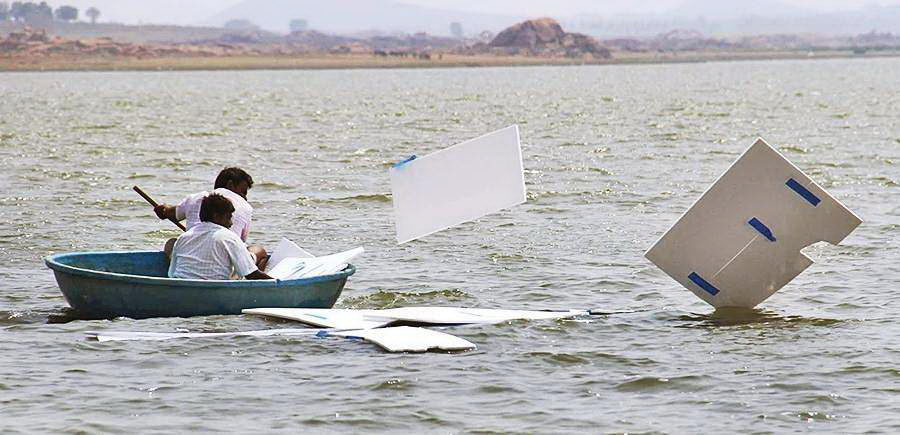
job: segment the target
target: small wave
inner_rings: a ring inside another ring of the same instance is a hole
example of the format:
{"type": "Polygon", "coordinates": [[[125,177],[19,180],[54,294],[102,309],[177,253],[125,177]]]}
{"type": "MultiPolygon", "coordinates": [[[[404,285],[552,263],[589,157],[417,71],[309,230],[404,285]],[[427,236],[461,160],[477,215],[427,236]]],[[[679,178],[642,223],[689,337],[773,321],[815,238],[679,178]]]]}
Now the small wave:
{"type": "Polygon", "coordinates": [[[510,393],[519,394],[524,393],[524,391],[505,385],[494,385],[488,384],[479,386],[478,391],[489,394],[506,393],[510,393]]]}
{"type": "Polygon", "coordinates": [[[361,195],[357,195],[346,197],[332,198],[325,200],[331,202],[370,202],[387,203],[392,202],[392,198],[391,194],[363,194],[361,195]]]}
{"type": "Polygon", "coordinates": [[[679,133],[675,132],[670,132],[668,133],[656,134],[652,134],[651,137],[656,138],[667,141],[676,141],[681,139],[681,135],[679,133]]]}
{"type": "Polygon", "coordinates": [[[120,125],[116,124],[99,124],[97,125],[91,125],[81,126],[74,128],[77,130],[108,130],[117,128],[120,125]]]}
{"type": "Polygon", "coordinates": [[[372,148],[359,148],[352,152],[352,155],[357,156],[375,153],[379,150],[372,148]]]}
{"type": "Polygon", "coordinates": [[[159,229],[151,231],[144,232],[143,234],[145,237],[157,239],[158,238],[177,237],[181,232],[173,227],[171,229],[165,228],[167,229],[159,229]]]}
{"type": "MultiPolygon", "coordinates": [[[[109,180],[109,176],[97,174],[90,171],[57,171],[48,169],[44,169],[39,172],[48,177],[63,180],[73,180],[96,181],[94,182],[109,180]]],[[[39,181],[39,178],[32,181],[39,181]]],[[[35,177],[26,177],[30,179],[35,177]]]]}
{"type": "Polygon", "coordinates": [[[769,384],[769,387],[774,389],[791,392],[806,391],[815,391],[820,389],[817,385],[810,383],[775,383],[769,384]]]}
{"type": "Polygon", "coordinates": [[[52,311],[0,311],[0,326],[8,326],[34,324],[49,323],[49,324],[68,323],[75,320],[92,320],[79,315],[76,311],[69,307],[62,307],[61,309],[52,311]]]}
{"type": "Polygon", "coordinates": [[[526,194],[528,202],[537,201],[547,198],[587,197],[606,197],[614,194],[617,192],[609,187],[601,190],[595,191],[563,192],[557,191],[548,191],[540,192],[530,191],[526,194]]]}
{"type": "Polygon", "coordinates": [[[349,297],[342,300],[340,304],[343,308],[382,308],[382,309],[416,305],[434,305],[442,303],[458,303],[462,301],[468,301],[474,299],[470,294],[458,289],[444,289],[419,293],[409,292],[401,292],[380,290],[376,292],[361,296],[355,297],[349,297]]]}
{"type": "Polygon", "coordinates": [[[261,181],[263,182],[258,182],[254,184],[255,187],[276,188],[280,189],[287,188],[290,186],[284,184],[272,181],[261,181]]]}
{"type": "Polygon", "coordinates": [[[837,416],[823,412],[813,411],[800,411],[798,412],[790,412],[782,413],[783,416],[800,418],[799,419],[806,422],[813,421],[826,421],[835,419],[837,416]]]}
{"type": "Polygon", "coordinates": [[[389,380],[378,383],[371,387],[371,390],[376,391],[382,391],[386,390],[391,391],[405,391],[410,390],[414,388],[414,384],[412,382],[400,379],[395,378],[389,380]]]}
{"type": "Polygon", "coordinates": [[[831,393],[829,394],[816,394],[810,395],[799,401],[797,403],[801,404],[810,405],[821,404],[834,405],[836,404],[845,403],[849,401],[846,397],[841,396],[835,393],[831,393]]]}
{"type": "Polygon", "coordinates": [[[572,172],[592,172],[599,173],[602,175],[611,176],[616,175],[612,171],[599,167],[565,167],[560,169],[563,171],[572,172]]]}
{"type": "Polygon", "coordinates": [[[47,314],[31,311],[0,311],[0,326],[7,326],[28,324],[45,323],[47,319],[47,314]]]}
{"type": "Polygon", "coordinates": [[[883,186],[888,187],[895,187],[899,185],[897,182],[890,178],[882,176],[878,176],[880,177],[876,177],[872,178],[872,180],[883,186]]]}
{"type": "Polygon", "coordinates": [[[789,146],[778,147],[785,153],[807,154],[811,151],[809,149],[797,146],[791,145],[789,146]]]}
{"type": "Polygon", "coordinates": [[[560,366],[573,366],[590,364],[590,360],[575,354],[567,353],[534,352],[530,352],[528,356],[539,358],[553,365],[560,366]]]}
{"type": "Polygon", "coordinates": [[[886,375],[894,377],[900,378],[900,368],[886,367],[872,367],[860,364],[856,364],[844,368],[840,370],[840,373],[866,373],[886,375]]]}
{"type": "Polygon", "coordinates": [[[221,132],[199,131],[201,132],[191,132],[187,133],[188,138],[189,137],[218,137],[227,135],[223,132],[222,132],[221,132]]]}
{"type": "Polygon", "coordinates": [[[631,392],[649,392],[666,390],[689,391],[695,391],[703,388],[696,381],[708,378],[704,376],[683,376],[674,378],[650,377],[641,377],[618,384],[615,388],[620,391],[631,392]]]}
{"type": "Polygon", "coordinates": [[[494,263],[520,263],[534,257],[529,257],[518,254],[510,253],[491,253],[486,256],[494,263]]]}

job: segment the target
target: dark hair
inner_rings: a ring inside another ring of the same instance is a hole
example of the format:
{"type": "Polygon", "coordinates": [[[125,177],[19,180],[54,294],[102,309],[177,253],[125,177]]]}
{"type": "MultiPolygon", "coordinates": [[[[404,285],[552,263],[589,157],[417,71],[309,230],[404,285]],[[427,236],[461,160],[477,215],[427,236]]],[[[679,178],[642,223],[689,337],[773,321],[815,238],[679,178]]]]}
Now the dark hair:
{"type": "Polygon", "coordinates": [[[234,212],[235,210],[230,200],[219,194],[214,193],[205,197],[202,201],[199,214],[200,220],[203,222],[211,222],[214,216],[219,215],[230,214],[234,212]]]}
{"type": "Polygon", "coordinates": [[[248,188],[252,188],[254,183],[252,177],[242,169],[234,167],[230,167],[222,170],[218,175],[215,181],[214,188],[225,188],[229,181],[233,182],[235,185],[244,180],[248,184],[248,188]]]}

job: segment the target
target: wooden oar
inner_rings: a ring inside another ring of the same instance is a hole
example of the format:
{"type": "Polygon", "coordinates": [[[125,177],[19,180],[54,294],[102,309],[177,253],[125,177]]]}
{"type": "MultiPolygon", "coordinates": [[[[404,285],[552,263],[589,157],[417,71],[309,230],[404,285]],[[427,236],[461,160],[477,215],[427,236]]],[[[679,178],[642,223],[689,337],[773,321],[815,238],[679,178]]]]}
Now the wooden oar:
{"type": "MultiPolygon", "coordinates": [[[[154,210],[158,205],[158,203],[154,201],[151,197],[144,192],[137,186],[133,186],[133,190],[146,200],[148,203],[154,207],[154,210]]],[[[186,227],[176,220],[172,218],[168,219],[177,226],[183,231],[187,231],[186,227]]]]}

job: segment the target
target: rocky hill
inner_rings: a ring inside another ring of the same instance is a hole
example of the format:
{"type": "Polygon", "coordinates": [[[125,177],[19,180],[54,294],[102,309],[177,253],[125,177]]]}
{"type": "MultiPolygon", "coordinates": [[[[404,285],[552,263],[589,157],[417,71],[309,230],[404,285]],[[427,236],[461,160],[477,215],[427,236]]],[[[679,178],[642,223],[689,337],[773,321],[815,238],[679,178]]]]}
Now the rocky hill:
{"type": "Polygon", "coordinates": [[[557,21],[551,18],[542,18],[522,22],[514,25],[502,31],[487,44],[477,44],[469,48],[473,51],[491,52],[500,54],[538,56],[543,57],[591,57],[597,59],[607,59],[611,57],[610,50],[592,37],[583,34],[566,32],[557,21]]]}

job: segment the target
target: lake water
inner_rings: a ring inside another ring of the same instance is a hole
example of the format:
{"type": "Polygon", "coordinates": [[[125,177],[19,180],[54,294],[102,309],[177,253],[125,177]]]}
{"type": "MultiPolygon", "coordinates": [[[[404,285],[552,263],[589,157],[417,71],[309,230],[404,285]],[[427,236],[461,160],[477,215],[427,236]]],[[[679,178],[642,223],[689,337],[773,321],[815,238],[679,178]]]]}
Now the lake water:
{"type": "Polygon", "coordinates": [[[900,245],[900,85],[900,58],[617,66],[325,71],[38,73],[0,73],[0,280],[0,428],[5,432],[392,432],[482,433],[711,432],[900,433],[900,245]],[[156,217],[130,186],[137,184],[161,201],[172,203],[189,193],[210,188],[217,171],[228,164],[246,168],[257,182],[249,197],[256,209],[251,241],[271,246],[283,235],[318,255],[363,246],[367,251],[336,307],[363,308],[434,305],[521,309],[600,308],[634,313],[560,321],[517,322],[451,331],[479,346],[468,353],[387,354],[368,344],[335,338],[244,338],[102,343],[85,340],[85,330],[228,331],[294,327],[291,323],[239,316],[55,323],[67,306],[42,258],[53,253],[88,250],[154,249],[179,231],[156,217]],[[808,251],[817,263],[753,312],[717,313],[642,258],[643,252],[760,135],[866,221],[840,246],[814,246],[808,251]],[[514,123],[521,129],[529,201],[524,205],[400,246],[394,244],[388,165],[411,154],[421,155],[514,123]]]}

